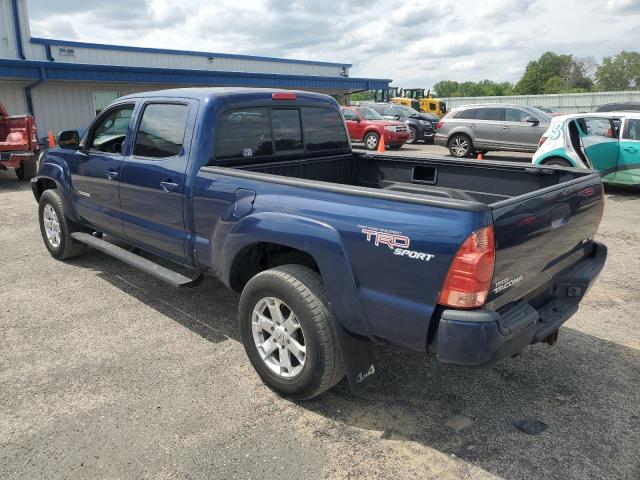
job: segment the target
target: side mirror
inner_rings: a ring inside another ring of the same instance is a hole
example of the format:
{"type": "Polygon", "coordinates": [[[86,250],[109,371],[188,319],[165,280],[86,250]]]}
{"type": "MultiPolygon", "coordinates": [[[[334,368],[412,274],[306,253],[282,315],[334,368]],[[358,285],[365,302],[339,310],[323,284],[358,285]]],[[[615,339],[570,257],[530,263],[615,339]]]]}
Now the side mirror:
{"type": "Polygon", "coordinates": [[[357,122],[355,123],[360,123],[361,121],[360,117],[355,117],[353,121],[357,122]]]}
{"type": "Polygon", "coordinates": [[[72,130],[74,131],[64,131],[60,133],[59,138],[59,147],[66,149],[74,149],[74,150],[79,148],[80,140],[80,136],[78,131],[72,130]]]}
{"type": "Polygon", "coordinates": [[[539,124],[540,123],[538,119],[532,116],[528,116],[530,117],[526,117],[524,121],[527,123],[529,123],[533,125],[531,126],[535,126],[539,124]]]}

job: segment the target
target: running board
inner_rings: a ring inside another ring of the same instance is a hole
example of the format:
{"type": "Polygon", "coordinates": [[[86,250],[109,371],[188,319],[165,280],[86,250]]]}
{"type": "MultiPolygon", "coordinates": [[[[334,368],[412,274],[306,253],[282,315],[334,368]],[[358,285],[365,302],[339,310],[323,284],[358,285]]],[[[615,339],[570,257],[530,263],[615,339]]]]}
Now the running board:
{"type": "Polygon", "coordinates": [[[179,288],[190,287],[198,285],[202,278],[202,274],[194,278],[186,276],[167,268],[111,243],[87,233],[81,232],[74,232],[70,234],[74,240],[85,244],[91,247],[101,251],[154,277],[174,287],[179,288]]]}

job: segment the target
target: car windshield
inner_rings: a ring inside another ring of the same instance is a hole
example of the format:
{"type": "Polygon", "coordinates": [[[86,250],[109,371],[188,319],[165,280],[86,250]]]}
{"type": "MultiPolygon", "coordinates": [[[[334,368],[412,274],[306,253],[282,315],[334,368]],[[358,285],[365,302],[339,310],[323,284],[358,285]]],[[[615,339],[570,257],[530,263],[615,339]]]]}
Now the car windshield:
{"type": "Polygon", "coordinates": [[[403,116],[410,117],[415,115],[419,116],[422,114],[416,110],[410,107],[402,106],[403,107],[398,107],[398,110],[401,111],[403,116]]]}
{"type": "Polygon", "coordinates": [[[365,120],[384,120],[384,119],[379,113],[374,110],[370,108],[360,108],[360,113],[365,120]]]}
{"type": "Polygon", "coordinates": [[[535,114],[538,118],[544,122],[550,122],[552,118],[552,116],[540,109],[535,107],[528,107],[528,110],[535,114]]]}

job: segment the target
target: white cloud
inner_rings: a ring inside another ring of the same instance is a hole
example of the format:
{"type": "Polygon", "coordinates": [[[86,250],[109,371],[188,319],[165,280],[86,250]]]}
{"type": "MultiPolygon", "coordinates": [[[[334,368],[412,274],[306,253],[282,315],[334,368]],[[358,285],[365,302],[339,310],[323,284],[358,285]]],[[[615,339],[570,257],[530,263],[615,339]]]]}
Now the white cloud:
{"type": "Polygon", "coordinates": [[[127,45],[261,55],[352,63],[351,76],[393,78],[396,85],[429,87],[438,80],[445,79],[477,81],[486,78],[498,81],[517,81],[528,62],[548,50],[597,58],[617,53],[624,48],[637,50],[640,43],[640,0],[553,0],[371,0],[366,3],[354,0],[294,0],[285,3],[278,0],[218,0],[212,3],[193,0],[113,0],[96,4],[87,2],[80,11],[76,0],[28,0],[33,34],[38,36],[127,45]]]}

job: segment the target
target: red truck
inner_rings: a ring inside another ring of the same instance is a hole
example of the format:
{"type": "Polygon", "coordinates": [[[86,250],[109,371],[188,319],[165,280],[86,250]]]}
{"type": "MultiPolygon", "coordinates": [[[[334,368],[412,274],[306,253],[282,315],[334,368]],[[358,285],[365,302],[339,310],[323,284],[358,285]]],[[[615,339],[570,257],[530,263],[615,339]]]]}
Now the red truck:
{"type": "Polygon", "coordinates": [[[401,147],[410,137],[410,133],[405,123],[386,119],[373,109],[366,107],[343,107],[342,110],[351,140],[355,141],[364,142],[365,146],[368,150],[377,150],[382,135],[386,146],[393,149],[401,147]]]}
{"type": "Polygon", "coordinates": [[[17,177],[21,180],[27,181],[32,179],[36,175],[37,165],[37,159],[39,151],[37,140],[35,121],[33,115],[11,116],[10,117],[4,105],[0,102],[0,170],[5,170],[11,168],[15,169],[17,177]]]}

